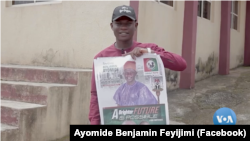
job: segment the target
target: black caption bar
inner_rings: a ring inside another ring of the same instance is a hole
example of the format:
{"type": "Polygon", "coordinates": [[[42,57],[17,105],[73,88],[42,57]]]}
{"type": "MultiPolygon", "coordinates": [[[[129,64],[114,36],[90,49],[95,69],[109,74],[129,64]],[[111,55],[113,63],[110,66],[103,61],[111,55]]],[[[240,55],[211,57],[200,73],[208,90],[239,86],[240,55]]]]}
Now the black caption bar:
{"type": "Polygon", "coordinates": [[[125,138],[123,137],[130,138],[139,138],[143,137],[150,138],[148,137],[173,138],[205,138],[214,137],[216,138],[221,137],[240,138],[244,139],[249,138],[250,134],[250,126],[248,125],[122,125],[70,125],[70,140],[82,140],[86,138],[101,137],[108,137],[125,138]]]}

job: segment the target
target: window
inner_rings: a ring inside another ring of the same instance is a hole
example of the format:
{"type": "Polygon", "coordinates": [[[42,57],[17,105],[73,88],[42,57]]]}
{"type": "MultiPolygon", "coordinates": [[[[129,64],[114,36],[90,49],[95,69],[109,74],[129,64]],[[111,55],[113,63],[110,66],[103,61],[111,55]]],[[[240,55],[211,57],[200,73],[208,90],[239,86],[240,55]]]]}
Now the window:
{"type": "Polygon", "coordinates": [[[232,1],[231,8],[231,28],[237,30],[238,28],[238,1],[232,1]]]}
{"type": "Polygon", "coordinates": [[[210,18],[211,14],[211,1],[207,1],[203,0],[202,1],[198,1],[198,16],[206,19],[210,20],[211,16],[210,18]]]}
{"type": "Polygon", "coordinates": [[[173,7],[173,0],[159,0],[159,2],[160,2],[173,7]]]}
{"type": "Polygon", "coordinates": [[[15,5],[28,4],[41,2],[47,2],[56,1],[54,0],[35,0],[23,1],[17,0],[13,0],[12,3],[12,5],[15,5]]]}

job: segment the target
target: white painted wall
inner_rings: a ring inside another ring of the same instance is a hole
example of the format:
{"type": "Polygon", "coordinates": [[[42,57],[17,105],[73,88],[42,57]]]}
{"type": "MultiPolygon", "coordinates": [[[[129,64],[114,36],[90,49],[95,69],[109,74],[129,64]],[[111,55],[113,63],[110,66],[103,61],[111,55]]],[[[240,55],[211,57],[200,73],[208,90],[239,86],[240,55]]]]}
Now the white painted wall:
{"type": "Polygon", "coordinates": [[[230,69],[237,67],[240,65],[242,65],[244,61],[244,52],[245,34],[245,26],[246,8],[246,1],[239,1],[239,7],[238,24],[238,30],[232,29],[231,28],[230,43],[230,69]]]}
{"type": "MultiPolygon", "coordinates": [[[[138,23],[139,21],[138,30],[138,41],[144,43],[154,43],[161,47],[162,47],[167,51],[181,55],[182,51],[183,26],[184,16],[184,6],[185,2],[183,1],[175,1],[174,3],[174,7],[171,7],[167,5],[153,1],[140,1],[139,4],[139,16],[138,23]]],[[[167,83],[168,85],[168,89],[173,89],[179,86],[180,73],[179,72],[169,71],[167,68],[166,72],[169,76],[167,77],[173,81],[173,83],[169,82],[167,83]],[[179,76],[178,77],[177,80],[174,79],[175,75],[179,76]]]]}
{"type": "Polygon", "coordinates": [[[125,4],[129,6],[129,1],[114,1],[110,2],[104,1],[64,1],[60,3],[52,4],[27,6],[15,7],[7,7],[7,1],[1,1],[1,17],[2,15],[1,23],[2,27],[1,36],[2,34],[1,54],[2,64],[34,65],[45,66],[53,66],[79,68],[92,68],[93,59],[96,54],[103,49],[109,46],[115,42],[115,38],[111,29],[110,24],[113,10],[116,6],[125,4]]]}

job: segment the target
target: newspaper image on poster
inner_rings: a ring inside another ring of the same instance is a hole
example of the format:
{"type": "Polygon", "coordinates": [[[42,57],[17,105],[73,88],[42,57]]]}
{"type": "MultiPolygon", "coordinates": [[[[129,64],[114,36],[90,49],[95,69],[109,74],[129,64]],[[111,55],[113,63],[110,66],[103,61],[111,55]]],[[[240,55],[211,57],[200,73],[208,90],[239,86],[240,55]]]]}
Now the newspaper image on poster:
{"type": "Polygon", "coordinates": [[[101,120],[101,124],[106,125],[127,125],[131,124],[140,125],[155,125],[159,124],[161,125],[165,125],[169,124],[169,113],[168,109],[167,88],[165,76],[165,70],[161,59],[159,55],[153,54],[145,54],[133,60],[130,55],[126,56],[118,57],[108,57],[98,58],[94,60],[95,74],[96,86],[101,120]]]}

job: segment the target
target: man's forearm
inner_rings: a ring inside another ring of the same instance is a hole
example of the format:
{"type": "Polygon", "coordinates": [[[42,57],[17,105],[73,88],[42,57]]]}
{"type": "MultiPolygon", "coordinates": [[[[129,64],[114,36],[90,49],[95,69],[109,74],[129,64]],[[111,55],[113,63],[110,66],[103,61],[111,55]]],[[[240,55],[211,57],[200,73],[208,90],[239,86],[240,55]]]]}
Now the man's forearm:
{"type": "Polygon", "coordinates": [[[186,69],[187,65],[185,60],[180,56],[176,54],[168,52],[162,52],[158,53],[160,56],[163,62],[165,68],[168,68],[175,71],[182,71],[186,69]]]}
{"type": "Polygon", "coordinates": [[[163,48],[157,46],[153,46],[151,47],[152,53],[156,53],[156,54],[160,55],[161,58],[163,62],[165,68],[168,68],[175,71],[182,71],[186,69],[187,65],[185,60],[180,55],[173,53],[165,51],[163,48]]]}

